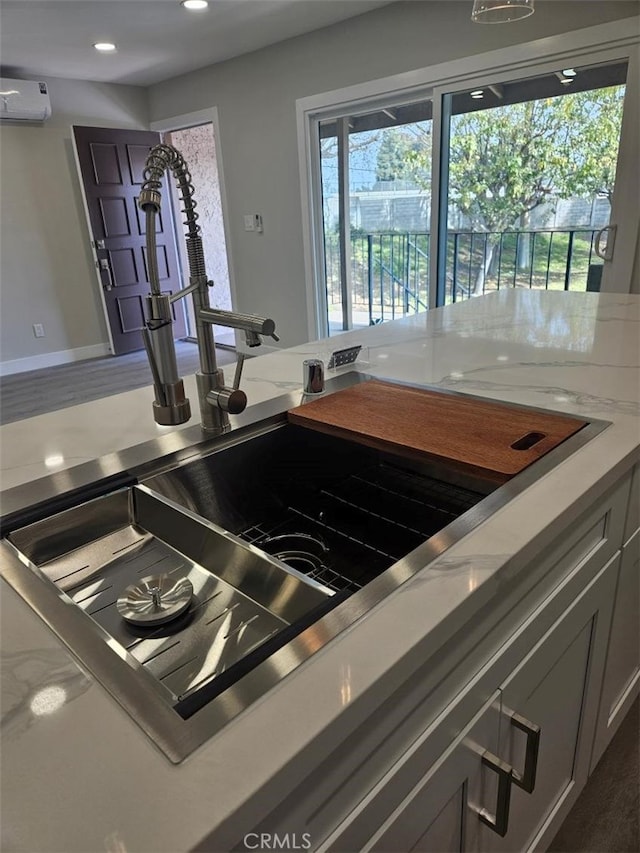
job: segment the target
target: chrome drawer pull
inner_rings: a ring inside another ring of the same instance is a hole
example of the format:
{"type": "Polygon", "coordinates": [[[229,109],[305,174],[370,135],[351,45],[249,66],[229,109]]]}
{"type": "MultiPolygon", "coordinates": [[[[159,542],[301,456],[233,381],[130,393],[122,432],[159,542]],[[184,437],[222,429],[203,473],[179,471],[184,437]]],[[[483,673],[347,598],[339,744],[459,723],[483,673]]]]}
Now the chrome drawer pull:
{"type": "Polygon", "coordinates": [[[512,773],[513,783],[528,793],[533,793],[535,785],[540,739],[540,727],[515,712],[511,717],[511,724],[518,729],[524,732],[527,737],[524,768],[521,774],[513,768],[512,773]]]}
{"type": "Polygon", "coordinates": [[[513,768],[488,751],[482,753],[482,763],[490,769],[497,773],[499,780],[496,804],[495,817],[486,809],[481,809],[478,813],[479,819],[492,830],[502,837],[506,835],[508,828],[511,788],[513,777],[513,768]]]}

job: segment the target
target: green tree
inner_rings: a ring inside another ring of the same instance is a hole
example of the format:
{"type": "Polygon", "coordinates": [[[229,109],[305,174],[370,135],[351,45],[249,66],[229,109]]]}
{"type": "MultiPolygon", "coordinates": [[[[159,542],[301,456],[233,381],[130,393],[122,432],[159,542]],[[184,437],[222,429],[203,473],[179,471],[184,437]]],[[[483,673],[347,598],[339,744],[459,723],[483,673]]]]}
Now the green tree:
{"type": "Polygon", "coordinates": [[[422,122],[407,126],[388,129],[384,131],[378,151],[376,162],[376,177],[378,181],[396,181],[403,180],[415,182],[424,187],[428,185],[430,180],[430,173],[423,158],[425,150],[430,150],[430,123],[422,122]]]}
{"type": "Polygon", "coordinates": [[[574,137],[567,167],[569,174],[567,183],[572,195],[588,198],[594,195],[601,195],[612,201],[617,165],[618,146],[621,126],[625,86],[616,86],[572,95],[565,105],[566,120],[574,129],[574,137]]]}
{"type": "MultiPolygon", "coordinates": [[[[577,196],[588,198],[600,194],[612,198],[624,93],[624,87],[612,87],[454,115],[451,121],[449,164],[449,203],[470,221],[472,230],[483,232],[500,232],[517,227],[533,209],[549,200],[577,196]]],[[[475,293],[481,293],[499,238],[489,236],[484,260],[476,276],[475,293]]],[[[421,163],[424,171],[429,164],[431,152],[423,149],[409,151],[406,156],[414,167],[421,163]]]]}

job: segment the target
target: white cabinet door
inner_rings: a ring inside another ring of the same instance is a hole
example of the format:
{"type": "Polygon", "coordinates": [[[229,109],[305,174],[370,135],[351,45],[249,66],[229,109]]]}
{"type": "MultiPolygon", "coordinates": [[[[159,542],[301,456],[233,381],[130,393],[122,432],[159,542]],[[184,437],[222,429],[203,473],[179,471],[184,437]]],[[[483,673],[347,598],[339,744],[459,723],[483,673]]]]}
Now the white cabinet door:
{"type": "Polygon", "coordinates": [[[513,766],[515,778],[512,790],[508,832],[504,838],[484,833],[487,848],[502,852],[518,850],[541,849],[570,807],[587,777],[612,610],[619,556],[615,556],[601,571],[539,641],[502,686],[502,718],[498,756],[513,766]]]}
{"type": "Polygon", "coordinates": [[[492,834],[496,831],[506,832],[506,826],[500,826],[508,819],[511,790],[511,768],[496,757],[501,712],[499,691],[495,691],[471,720],[449,743],[441,754],[432,755],[433,733],[428,729],[377,784],[354,811],[317,849],[319,853],[352,853],[356,850],[396,853],[414,850],[447,853],[451,851],[478,850],[481,838],[480,827],[492,834]],[[412,782],[396,800],[397,806],[385,814],[385,804],[393,792],[398,793],[410,777],[412,782]]]}
{"type": "Polygon", "coordinates": [[[427,769],[422,779],[361,849],[378,853],[397,853],[401,851],[435,851],[449,853],[479,849],[481,826],[490,834],[505,831],[509,812],[509,800],[511,793],[511,768],[496,758],[494,750],[498,747],[499,693],[482,709],[434,765],[427,769]]]}
{"type": "Polygon", "coordinates": [[[623,549],[615,600],[610,638],[595,742],[590,770],[594,768],[637,695],[640,685],[640,528],[631,537],[623,549]]]}

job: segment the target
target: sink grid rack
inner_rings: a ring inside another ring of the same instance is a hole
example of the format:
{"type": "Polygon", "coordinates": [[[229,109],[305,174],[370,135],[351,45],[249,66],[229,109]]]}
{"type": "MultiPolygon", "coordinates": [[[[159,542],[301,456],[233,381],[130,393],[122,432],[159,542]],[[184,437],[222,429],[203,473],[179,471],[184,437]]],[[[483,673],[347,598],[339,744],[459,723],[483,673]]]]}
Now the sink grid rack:
{"type": "Polygon", "coordinates": [[[328,550],[321,564],[305,574],[338,592],[356,591],[484,498],[482,494],[383,462],[379,462],[347,476],[326,488],[313,492],[300,487],[276,520],[264,520],[240,532],[238,536],[259,548],[273,537],[300,534],[320,539],[328,545],[328,550]]]}
{"type": "MultiPolygon", "coordinates": [[[[327,560],[305,572],[308,577],[337,592],[344,591],[354,592],[361,588],[363,584],[346,577],[330,566],[328,557],[327,560]]],[[[297,516],[305,520],[305,515],[289,508],[286,512],[290,513],[290,518],[274,525],[256,525],[240,533],[241,538],[259,548],[266,542],[274,537],[289,532],[292,528],[292,521],[297,516]]],[[[296,529],[300,530],[300,524],[296,529]]]]}

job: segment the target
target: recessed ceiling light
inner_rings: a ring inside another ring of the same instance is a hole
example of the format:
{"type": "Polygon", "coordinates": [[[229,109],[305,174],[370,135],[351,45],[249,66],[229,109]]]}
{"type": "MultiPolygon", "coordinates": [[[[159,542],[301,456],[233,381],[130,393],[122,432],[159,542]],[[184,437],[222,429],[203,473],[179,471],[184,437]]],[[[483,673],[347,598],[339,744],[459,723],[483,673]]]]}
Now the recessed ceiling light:
{"type": "Polygon", "coordinates": [[[98,42],[93,45],[95,49],[101,52],[114,52],[116,49],[116,44],[109,42],[98,42]]]}
{"type": "Polygon", "coordinates": [[[560,72],[555,72],[555,75],[561,83],[565,86],[572,84],[577,76],[577,72],[573,69],[566,69],[560,72]]]}
{"type": "Polygon", "coordinates": [[[208,6],[208,0],[182,0],[182,4],[186,9],[193,10],[205,10],[208,6]]]}

